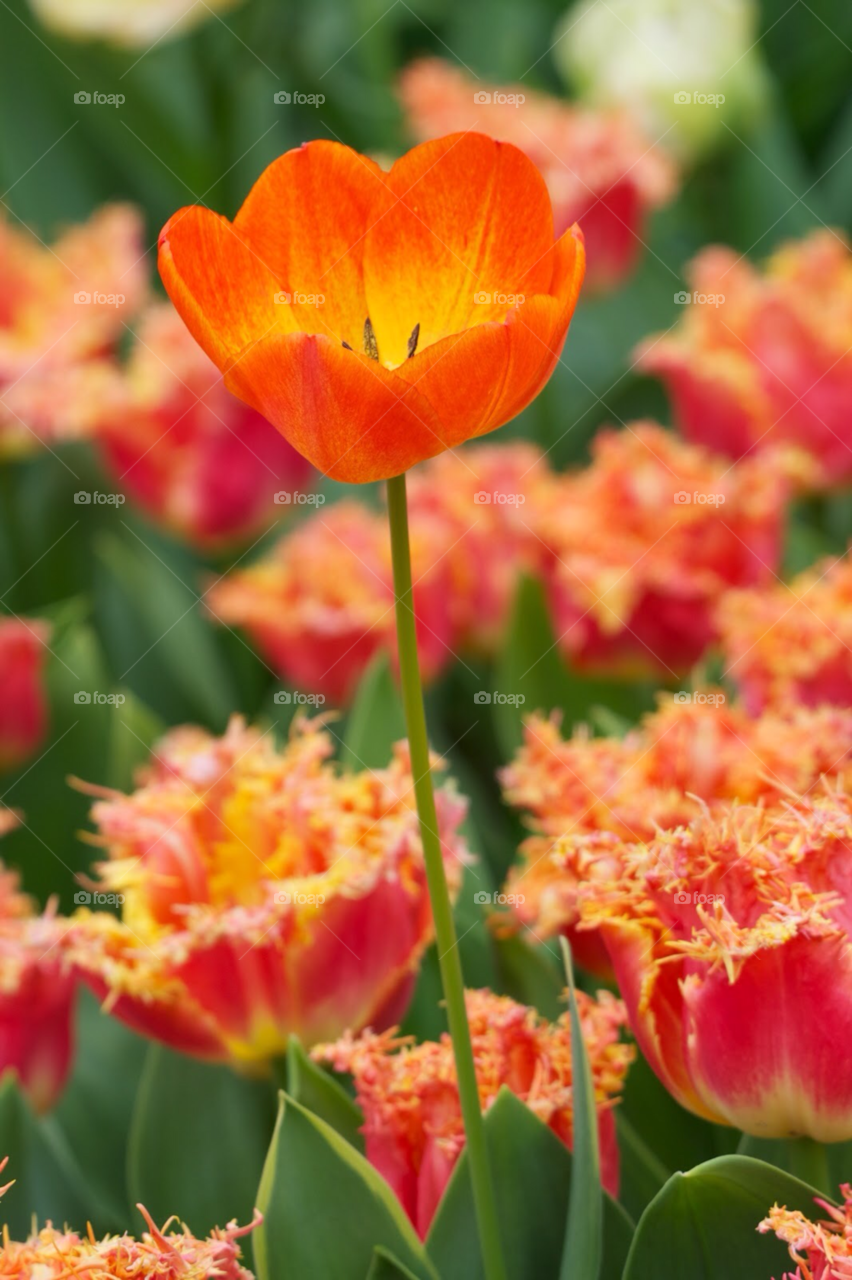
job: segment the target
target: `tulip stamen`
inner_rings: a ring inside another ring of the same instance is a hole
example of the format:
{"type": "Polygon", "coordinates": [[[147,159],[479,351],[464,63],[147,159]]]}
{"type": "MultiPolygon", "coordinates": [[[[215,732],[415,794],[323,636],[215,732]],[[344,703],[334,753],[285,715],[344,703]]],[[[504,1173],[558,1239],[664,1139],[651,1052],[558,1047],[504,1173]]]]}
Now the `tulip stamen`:
{"type": "Polygon", "coordinates": [[[344,340],[342,340],[342,346],[346,349],[352,351],[353,349],[349,343],[344,340]]]}
{"type": "Polygon", "coordinates": [[[420,323],[418,322],[415,326],[408,340],[407,349],[407,358],[411,358],[415,355],[419,338],[420,330],[420,323]]]}
{"type": "Polygon", "coordinates": [[[365,319],[363,333],[363,342],[365,353],[372,359],[378,361],[379,355],[377,342],[374,330],[371,322],[369,316],[365,319]]]}

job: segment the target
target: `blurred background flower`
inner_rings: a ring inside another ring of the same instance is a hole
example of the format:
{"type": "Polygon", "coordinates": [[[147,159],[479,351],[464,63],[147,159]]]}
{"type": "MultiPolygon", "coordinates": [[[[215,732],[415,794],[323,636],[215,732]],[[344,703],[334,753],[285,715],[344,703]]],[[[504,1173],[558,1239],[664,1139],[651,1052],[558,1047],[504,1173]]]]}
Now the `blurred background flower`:
{"type": "Polygon", "coordinates": [[[283,513],[295,511],[298,498],[308,496],[316,479],[311,467],[262,416],[229,394],[219,373],[169,304],[154,304],[138,318],[130,359],[91,409],[93,429],[101,448],[109,475],[153,520],[203,548],[214,548],[255,537],[283,513]]]}
{"type": "Polygon", "coordinates": [[[496,86],[471,77],[442,59],[425,59],[407,66],[400,79],[399,94],[411,132],[422,141],[461,130],[477,130],[520,147],[541,170],[551,197],[557,236],[576,221],[583,231],[588,263],[586,287],[595,290],[617,287],[632,270],[641,251],[648,212],[668,202],[676,192],[676,166],[666,153],[655,148],[628,111],[580,109],[520,85],[496,86]]]}
{"type": "MultiPolygon", "coordinates": [[[[65,947],[82,979],[107,1001],[110,1011],[135,1029],[189,1053],[261,1073],[296,1033],[308,1044],[368,1025],[381,1027],[400,1020],[410,999],[419,963],[432,937],[432,922],[406,748],[400,745],[386,769],[357,773],[339,770],[330,762],[334,741],[321,722],[297,721],[289,744],[279,751],[269,736],[234,719],[221,739],[189,726],[175,731],[156,746],[151,763],[132,795],[107,794],[93,805],[92,817],[110,860],[99,864],[100,891],[121,907],[121,918],[83,908],[75,914],[65,947]]],[[[457,831],[466,807],[448,783],[436,795],[449,882],[457,889],[466,846],[457,831]]]]}
{"type": "Polygon", "coordinates": [[[108,41],[122,46],[143,48],[166,38],[174,38],[190,28],[208,20],[218,12],[232,8],[240,0],[30,0],[35,13],[46,26],[64,35],[79,39],[108,41]]]}
{"type": "Polygon", "coordinates": [[[48,728],[48,710],[44,671],[51,628],[44,620],[8,617],[0,619],[0,768],[10,768],[31,756],[44,741],[48,728]]]}
{"type": "Polygon", "coordinates": [[[557,30],[553,52],[560,68],[582,97],[595,104],[622,106],[635,112],[650,137],[690,160],[727,141],[725,130],[748,130],[765,107],[769,86],[757,44],[757,7],[748,0],[713,0],[699,5],[687,0],[581,0],[570,9],[557,30]]]}
{"type": "MultiPolygon", "coordinates": [[[[363,1110],[367,1157],[389,1183],[421,1237],[425,1237],[465,1141],[450,1037],[418,1044],[398,1036],[396,1027],[382,1035],[368,1032],[357,1038],[347,1036],[333,1044],[316,1046],[311,1056],[353,1076],[358,1104],[363,1110]]],[[[533,1009],[487,991],[468,991],[466,995],[481,1108],[486,1112],[504,1086],[510,1088],[569,1148],[573,1142],[573,1069],[569,1018],[566,1013],[550,1024],[533,1009]]],[[[589,1061],[598,1116],[602,1184],[614,1195],[618,1194],[619,1168],[613,1109],[620,1094],[634,1050],[619,1040],[625,1020],[624,1007],[609,992],[599,992],[596,999],[579,992],[578,1000],[583,1037],[589,1061]]]]}

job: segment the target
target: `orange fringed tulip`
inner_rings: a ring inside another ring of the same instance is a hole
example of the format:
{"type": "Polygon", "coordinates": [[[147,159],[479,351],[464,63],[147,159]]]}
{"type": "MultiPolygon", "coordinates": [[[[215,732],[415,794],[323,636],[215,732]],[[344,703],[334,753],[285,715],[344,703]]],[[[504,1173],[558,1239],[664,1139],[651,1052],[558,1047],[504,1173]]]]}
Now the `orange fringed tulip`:
{"type": "Polygon", "coordinates": [[[138,1239],[127,1234],[96,1239],[90,1225],[88,1234],[82,1236],[66,1227],[60,1230],[48,1224],[23,1242],[10,1241],[5,1233],[0,1261],[0,1275],[6,1280],[63,1280],[70,1276],[96,1276],[100,1280],[254,1280],[252,1273],[241,1266],[239,1240],[262,1222],[260,1214],[246,1227],[238,1227],[234,1220],[224,1229],[215,1228],[208,1239],[198,1239],[184,1226],[169,1231],[172,1219],[159,1229],[142,1205],[137,1205],[149,1229],[138,1239]]]}
{"type": "Polygon", "coordinates": [[[847,1280],[852,1274],[852,1186],[843,1183],[840,1189],[844,1202],[842,1209],[815,1197],[815,1205],[825,1211],[826,1217],[822,1221],[813,1222],[801,1212],[789,1210],[784,1206],[774,1205],[765,1219],[758,1225],[757,1230],[763,1234],[772,1232],[789,1247],[790,1257],[796,1265],[796,1271],[787,1275],[782,1280],[847,1280]]]}
{"type": "Polygon", "coordinates": [[[852,477],[852,355],[849,350],[852,319],[852,253],[844,237],[822,228],[799,241],[789,242],[773,254],[762,272],[734,250],[718,246],[705,248],[691,267],[692,300],[673,332],[651,336],[637,351],[639,369],[662,377],[671,397],[678,424],[688,437],[737,459],[783,440],[797,445],[817,462],[808,479],[813,485],[832,486],[852,477]]]}
{"type": "MultiPolygon", "coordinates": [[[[283,750],[235,717],[222,739],[190,726],[174,730],[160,743],[134,794],[107,793],[93,806],[93,818],[110,859],[99,867],[102,890],[117,895],[123,913],[81,910],[74,916],[65,947],[83,978],[116,1016],[135,1029],[188,1053],[260,1072],[284,1049],[292,1032],[308,1044],[368,1025],[385,1026],[403,1016],[421,958],[432,937],[432,922],[408,756],[401,743],[388,767],[356,774],[338,771],[329,761],[335,743],[318,721],[297,720],[289,743],[283,750]]],[[[439,826],[450,885],[457,888],[466,845],[457,832],[466,807],[450,785],[437,790],[439,826]]]]}
{"type": "Polygon", "coordinates": [[[755,713],[765,707],[792,702],[815,706],[823,702],[852,707],[852,560],[848,557],[823,561],[799,574],[788,584],[777,582],[761,589],[730,591],[721,600],[716,614],[727,675],[736,683],[746,705],[755,713]]]}
{"type": "Polygon", "coordinates": [[[678,183],[674,163],[638,126],[633,112],[587,108],[532,92],[526,84],[497,86],[472,79],[457,67],[439,58],[422,58],[407,67],[399,80],[399,96],[413,134],[422,141],[458,130],[475,129],[520,147],[541,170],[551,197],[557,234],[578,221],[585,239],[588,261],[587,288],[602,289],[617,287],[633,269],[640,253],[648,213],[672,199],[678,183]]]}
{"type": "Polygon", "coordinates": [[[111,352],[124,332],[125,319],[136,310],[148,290],[141,215],[130,206],[112,205],[101,208],[85,223],[67,230],[50,249],[22,230],[0,219],[0,451],[30,451],[42,441],[84,435],[90,430],[90,411],[109,383],[109,373],[99,358],[111,352]]]}
{"type": "Polygon", "coordinates": [[[710,806],[731,799],[776,804],[812,789],[823,775],[852,778],[852,711],[828,707],[813,710],[796,706],[752,720],[741,707],[725,705],[722,691],[711,689],[691,694],[685,703],[661,694],[659,709],[623,738],[594,738],[582,726],[568,741],[561,737],[558,720],[532,716],[526,721],[523,747],[500,775],[507,802],[525,811],[534,833],[521,846],[521,862],[511,871],[505,891],[514,901],[515,920],[541,938],[565,931],[581,965],[604,976],[610,963],[597,930],[577,930],[580,888],[587,878],[610,879],[620,864],[614,844],[565,841],[559,846],[559,837],[594,832],[614,832],[624,842],[652,839],[657,830],[687,825],[710,806]]]}
{"type": "Polygon", "coordinates": [[[822,1143],[852,1139],[852,1062],[846,1049],[852,1035],[852,802],[846,793],[825,787],[814,797],[773,809],[733,803],[646,843],[625,845],[617,835],[604,833],[577,839],[613,848],[613,877],[588,880],[581,890],[582,921],[602,930],[635,1036],[651,1066],[679,1103],[700,1116],[763,1137],[807,1136],[822,1143]]]}
{"type": "MultiPolygon", "coordinates": [[[[392,1029],[384,1034],[365,1033],[357,1039],[349,1035],[334,1044],[315,1047],[313,1057],[353,1076],[359,1105],[363,1109],[367,1158],[388,1181],[421,1237],[425,1235],[465,1141],[451,1040],[445,1033],[439,1042],[416,1043],[392,1029]]],[[[521,1099],[570,1147],[573,1121],[571,1035],[568,1015],[550,1025],[533,1009],[486,990],[465,993],[481,1108],[486,1112],[504,1085],[521,1099]]],[[[634,1052],[618,1038],[626,1019],[623,1004],[606,991],[596,998],[577,992],[581,1026],[591,1069],[598,1112],[602,1183],[615,1196],[618,1192],[619,1162],[613,1110],[634,1052]]]]}
{"type": "MultiPolygon", "coordinates": [[[[0,861],[0,1075],[12,1070],[36,1111],[48,1110],[65,1085],[72,1057],[72,1019],[75,983],[61,952],[65,926],[51,903],[43,915],[37,913],[33,899],[21,892],[18,872],[7,869],[0,861]]],[[[0,807],[0,836],[15,828],[21,819],[14,811],[0,807]]]]}
{"type": "Polygon", "coordinates": [[[375,162],[333,141],[317,140],[285,153],[262,174],[232,223],[202,207],[183,208],[170,219],[160,236],[160,270],[169,295],[196,339],[223,373],[228,388],[264,414],[305,457],[334,479],[358,483],[394,477],[414,464],[498,427],[521,411],[547,381],[561,350],[582,281],[585,259],[579,232],[571,228],[554,243],[553,216],[545,183],[533,163],[513,146],[472,133],[452,135],[414,148],[384,173],[375,162]]]}

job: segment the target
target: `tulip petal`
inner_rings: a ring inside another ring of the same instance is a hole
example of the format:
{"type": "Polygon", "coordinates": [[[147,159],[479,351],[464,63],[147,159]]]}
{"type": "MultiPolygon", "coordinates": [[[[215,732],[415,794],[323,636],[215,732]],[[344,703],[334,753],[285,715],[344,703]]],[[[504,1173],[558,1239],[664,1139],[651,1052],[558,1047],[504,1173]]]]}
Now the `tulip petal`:
{"type": "Polygon", "coordinates": [[[194,206],[181,209],[170,219],[161,232],[159,244],[159,267],[165,287],[174,305],[198,343],[224,373],[244,349],[275,329],[290,331],[299,328],[286,306],[276,306],[274,299],[279,286],[274,275],[231,222],[206,208],[194,206]]]}
{"type": "Polygon", "coordinates": [[[553,274],[553,217],[546,185],[535,165],[516,148],[476,133],[456,134],[418,146],[397,161],[374,200],[371,224],[365,238],[364,275],[369,314],[378,344],[379,359],[389,366],[402,365],[408,357],[408,342],[419,324],[418,349],[422,351],[446,336],[505,316],[512,302],[476,300],[479,295],[530,296],[549,292],[553,274]]]}
{"type": "Polygon", "coordinates": [[[394,371],[398,377],[410,382],[428,400],[441,424],[446,445],[450,447],[495,429],[512,418],[538,391],[550,375],[559,355],[566,332],[565,318],[571,314],[582,279],[583,257],[581,242],[569,231],[555,246],[559,296],[536,295],[509,313],[504,322],[481,324],[439,341],[394,371]],[[472,418],[471,405],[479,406],[478,417],[472,418]]]}
{"type": "Polygon", "coordinates": [[[292,296],[293,327],[311,333],[326,333],[362,352],[363,326],[368,313],[363,278],[364,237],[374,216],[370,211],[387,186],[387,177],[374,161],[334,141],[316,140],[283,154],[261,174],[238,213],[234,224],[279,283],[278,287],[292,296]],[[321,297],[323,302],[296,302],[296,296],[321,297]]]}
{"type": "Polygon", "coordinates": [[[226,376],[227,386],[266,416],[298,451],[322,471],[338,481],[362,483],[402,473],[418,461],[441,452],[446,446],[442,425],[423,395],[395,374],[323,336],[300,334],[271,336],[247,350],[226,376]]]}
{"type": "Polygon", "coordinates": [[[690,1025],[689,1048],[693,1080],[709,1106],[732,1125],[759,1136],[784,1137],[804,1134],[826,1143],[852,1139],[852,1060],[847,1052],[852,1029],[852,947],[839,937],[799,937],[780,947],[761,951],[746,961],[735,982],[731,983],[722,967],[682,986],[686,1021],[690,1025]]]}

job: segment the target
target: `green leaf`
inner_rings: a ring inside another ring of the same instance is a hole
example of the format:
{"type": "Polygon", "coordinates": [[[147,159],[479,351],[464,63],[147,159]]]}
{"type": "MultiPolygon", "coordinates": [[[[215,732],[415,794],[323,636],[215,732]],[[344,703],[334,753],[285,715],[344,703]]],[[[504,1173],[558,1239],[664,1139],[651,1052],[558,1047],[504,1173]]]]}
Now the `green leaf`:
{"type": "Polygon", "coordinates": [[[133,788],[135,769],[148,761],[152,747],[165,731],[165,726],[162,720],[128,689],[123,689],[120,694],[125,702],[113,706],[110,727],[110,737],[107,758],[110,773],[105,784],[123,791],[129,791],[133,788]]]}
{"type": "Polygon", "coordinates": [[[98,1208],[92,1217],[100,1230],[125,1231],[133,1226],[127,1185],[127,1147],[135,1098],[148,1046],[147,1042],[130,1031],[116,1019],[103,1012],[94,996],[84,988],[78,998],[76,1030],[77,1047],[71,1077],[52,1116],[64,1135],[80,1166],[89,1190],[88,1196],[98,1208]]]}
{"type": "MultiPolygon", "coordinates": [[[[509,1280],[537,1280],[558,1275],[565,1239],[565,1223],[572,1180],[572,1156],[565,1144],[515,1095],[504,1088],[488,1111],[484,1121],[491,1166],[496,1171],[496,1191],[501,1232],[509,1280]]],[[[484,1280],[466,1153],[462,1151],[427,1236],[426,1247],[443,1280],[484,1280]]],[[[632,1238],[632,1223],[621,1207],[607,1196],[604,1202],[604,1252],[601,1280],[619,1280],[632,1238]]]]}
{"type": "Polygon", "coordinates": [[[536,711],[545,712],[560,708],[565,714],[566,729],[580,721],[588,721],[598,705],[632,723],[643,711],[653,707],[653,695],[645,685],[581,676],[571,671],[561,657],[541,584],[525,576],[519,584],[510,620],[505,647],[495,667],[493,690],[483,690],[493,700],[491,705],[499,741],[507,760],[521,746],[523,718],[536,711]],[[515,702],[496,701],[507,696],[515,702]]]}
{"type": "Polygon", "coordinates": [[[60,1129],[51,1116],[38,1120],[20,1091],[15,1079],[10,1072],[0,1082],[0,1155],[10,1157],[2,1177],[4,1181],[14,1178],[16,1183],[4,1196],[0,1205],[0,1218],[8,1227],[13,1239],[24,1240],[31,1231],[33,1216],[41,1223],[49,1219],[59,1226],[67,1222],[82,1229],[93,1207],[85,1199],[84,1180],[60,1129]]]}
{"type": "Polygon", "coordinates": [[[620,1164],[619,1200],[634,1219],[638,1219],[666,1182],[671,1175],[671,1169],[667,1168],[638,1133],[619,1107],[616,1113],[616,1124],[618,1137],[620,1164]]]}
{"type": "Polygon", "coordinates": [[[387,652],[381,651],[374,656],[360,680],[348,718],[340,755],[342,763],[353,770],[385,767],[390,757],[393,744],[406,736],[404,714],[399,692],[391,671],[387,652]]]}
{"type": "Polygon", "coordinates": [[[658,1280],[663,1272],[668,1280],[753,1280],[757,1277],[779,1276],[790,1267],[787,1248],[771,1234],[759,1235],[756,1227],[776,1202],[814,1217],[814,1189],[763,1162],[742,1156],[723,1156],[701,1165],[684,1174],[676,1172],[649,1206],[638,1225],[623,1280],[658,1280]]]}
{"type": "Polygon", "coordinates": [[[385,1246],[420,1280],[438,1280],[410,1222],[390,1187],[365,1158],[329,1125],[286,1094],[281,1094],[278,1118],[257,1195],[258,1206],[265,1220],[255,1234],[256,1271],[260,1280],[352,1280],[368,1273],[376,1246],[385,1246]]]}
{"type": "Polygon", "coordinates": [[[416,1280],[415,1275],[387,1250],[378,1246],[374,1251],[372,1262],[366,1280],[416,1280]]]}
{"type": "Polygon", "coordinates": [[[548,945],[533,947],[521,937],[514,935],[496,938],[494,943],[500,980],[500,989],[521,1003],[535,1007],[544,1016],[552,1021],[564,1012],[564,977],[558,966],[558,954],[548,945]]]}
{"type": "Polygon", "coordinates": [[[601,1268],[603,1237],[603,1193],[601,1188],[597,1117],[592,1076],[585,1045],[576,997],[570,947],[566,939],[562,937],[561,942],[567,982],[571,1031],[573,1124],[573,1159],[575,1175],[572,1180],[566,1229],[565,1244],[560,1271],[561,1280],[598,1280],[601,1268]]]}
{"type": "Polygon", "coordinates": [[[99,543],[99,553],[117,581],[110,585],[113,592],[119,586],[139,624],[133,656],[125,659],[122,678],[131,678],[137,665],[145,658],[156,657],[199,716],[212,726],[222,729],[237,703],[232,678],[218,651],[212,626],[204,618],[201,597],[187,581],[184,563],[174,570],[165,559],[166,552],[149,533],[144,539],[128,526],[127,540],[106,534],[99,543]]]}
{"type": "Polygon", "coordinates": [[[322,1119],[359,1151],[363,1153],[364,1141],[361,1131],[364,1119],[359,1107],[331,1075],[310,1059],[296,1036],[292,1036],[288,1044],[286,1060],[288,1093],[295,1100],[322,1119]]]}
{"type": "Polygon", "coordinates": [[[139,1089],[128,1150],[128,1181],[133,1202],[142,1202],[158,1222],[174,1214],[191,1226],[194,1233],[200,1236],[236,1217],[240,1222],[250,1221],[254,1207],[254,1195],[275,1121],[273,1092],[266,1083],[245,1079],[226,1066],[205,1063],[151,1043],[139,1089]]]}

